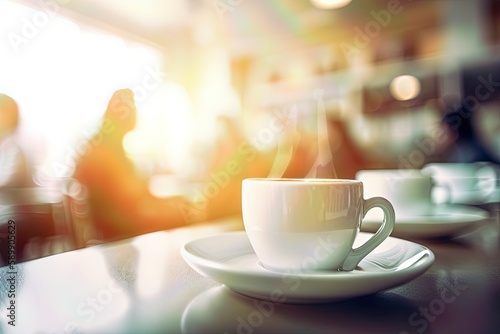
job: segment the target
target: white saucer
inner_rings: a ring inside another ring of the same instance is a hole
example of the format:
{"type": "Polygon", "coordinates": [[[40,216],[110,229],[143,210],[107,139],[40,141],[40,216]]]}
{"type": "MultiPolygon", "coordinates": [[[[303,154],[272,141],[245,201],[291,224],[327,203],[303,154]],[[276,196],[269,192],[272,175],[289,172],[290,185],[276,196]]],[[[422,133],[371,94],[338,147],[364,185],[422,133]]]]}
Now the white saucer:
{"type": "MultiPolygon", "coordinates": [[[[455,236],[470,230],[477,224],[489,217],[489,213],[483,209],[461,205],[436,205],[430,213],[414,216],[396,215],[396,225],[391,235],[406,238],[435,238],[455,236]]],[[[374,210],[370,210],[363,220],[361,228],[362,231],[374,233],[379,227],[383,218],[381,213],[374,210]]]]}
{"type": "MultiPolygon", "coordinates": [[[[261,266],[245,232],[233,232],[199,239],[189,242],[181,249],[181,253],[186,262],[195,270],[202,275],[220,282],[236,292],[253,297],[283,303],[320,303],[333,302],[371,294],[403,284],[423,274],[432,264],[435,258],[433,253],[428,248],[412,242],[391,237],[387,239],[363,260],[355,270],[349,272],[335,271],[320,271],[312,273],[297,272],[283,273],[268,270],[261,266]]],[[[373,235],[361,232],[356,240],[355,247],[360,245],[373,235]]]]}

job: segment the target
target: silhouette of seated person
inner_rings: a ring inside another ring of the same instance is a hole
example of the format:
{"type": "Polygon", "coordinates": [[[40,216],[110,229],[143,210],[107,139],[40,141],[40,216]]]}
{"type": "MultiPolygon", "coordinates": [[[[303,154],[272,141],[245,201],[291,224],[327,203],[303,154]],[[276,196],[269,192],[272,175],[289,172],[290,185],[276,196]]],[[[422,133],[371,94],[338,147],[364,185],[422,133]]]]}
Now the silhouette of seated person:
{"type": "Polygon", "coordinates": [[[97,133],[89,142],[85,153],[77,160],[74,177],[87,188],[92,220],[95,227],[105,241],[116,240],[156,231],[182,226],[199,220],[203,213],[198,214],[186,213],[189,208],[189,203],[180,198],[157,198],[150,193],[148,187],[148,180],[141,178],[132,162],[127,156],[122,144],[125,135],[136,126],[136,108],[132,91],[127,89],[115,91],[110,100],[97,133]]]}
{"type": "Polygon", "coordinates": [[[19,112],[17,102],[8,95],[0,94],[0,192],[5,202],[0,200],[0,247],[0,257],[5,264],[12,255],[6,246],[9,227],[8,221],[15,222],[16,245],[15,249],[16,261],[23,261],[25,247],[32,238],[54,235],[54,229],[51,216],[46,214],[44,210],[38,206],[29,204],[29,197],[24,203],[24,190],[20,198],[18,190],[27,189],[29,194],[29,188],[34,186],[31,176],[28,160],[23,150],[16,140],[16,133],[19,122],[19,112]]]}
{"type": "Polygon", "coordinates": [[[0,94],[0,189],[26,187],[32,185],[31,180],[30,169],[25,155],[23,151],[16,141],[15,136],[18,127],[19,113],[17,103],[10,97],[4,94],[0,94]]]}

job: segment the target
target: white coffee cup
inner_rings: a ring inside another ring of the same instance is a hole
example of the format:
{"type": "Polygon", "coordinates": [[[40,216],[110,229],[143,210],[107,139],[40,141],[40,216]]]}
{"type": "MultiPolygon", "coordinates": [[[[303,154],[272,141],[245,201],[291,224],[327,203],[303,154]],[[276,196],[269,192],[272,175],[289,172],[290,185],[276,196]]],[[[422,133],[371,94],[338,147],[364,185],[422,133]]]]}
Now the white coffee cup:
{"type": "Polygon", "coordinates": [[[376,197],[365,200],[363,196],[363,184],[356,180],[326,179],[281,179],[255,178],[242,180],[242,212],[245,229],[256,254],[264,268],[282,272],[304,272],[318,270],[342,270],[349,271],[355,269],[359,262],[391,234],[395,223],[395,215],[391,203],[384,198],[376,197]],[[375,235],[360,247],[353,249],[353,245],[365,214],[374,207],[380,207],[385,215],[384,222],[375,235]]]}
{"type": "Polygon", "coordinates": [[[430,176],[434,180],[435,186],[433,197],[436,202],[465,203],[479,203],[486,202],[498,188],[498,183],[499,173],[497,168],[492,164],[484,162],[477,162],[473,163],[429,163],[422,168],[423,173],[430,176]],[[440,192],[443,188],[449,191],[448,197],[442,196],[440,192]]]}
{"type": "Polygon", "coordinates": [[[414,169],[381,169],[377,170],[362,170],[357,173],[355,178],[363,182],[365,189],[365,196],[370,197],[377,195],[388,199],[394,207],[397,216],[418,216],[425,215],[431,212],[434,205],[431,197],[433,184],[430,176],[422,174],[420,170],[414,169]]]}

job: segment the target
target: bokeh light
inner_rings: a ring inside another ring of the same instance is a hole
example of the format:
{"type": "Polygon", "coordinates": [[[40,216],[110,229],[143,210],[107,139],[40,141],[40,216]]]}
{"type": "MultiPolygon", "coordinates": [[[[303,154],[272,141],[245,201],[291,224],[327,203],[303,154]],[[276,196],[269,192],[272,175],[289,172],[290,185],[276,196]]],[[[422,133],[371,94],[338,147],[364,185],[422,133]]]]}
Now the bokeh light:
{"type": "Polygon", "coordinates": [[[390,84],[390,91],[392,96],[396,99],[400,101],[405,101],[410,100],[416,97],[420,94],[421,88],[420,81],[416,77],[409,75],[402,75],[404,76],[399,76],[393,79],[390,84]]]}
{"type": "Polygon", "coordinates": [[[311,0],[312,4],[316,7],[322,9],[335,9],[343,7],[349,4],[352,0],[311,0]]]}

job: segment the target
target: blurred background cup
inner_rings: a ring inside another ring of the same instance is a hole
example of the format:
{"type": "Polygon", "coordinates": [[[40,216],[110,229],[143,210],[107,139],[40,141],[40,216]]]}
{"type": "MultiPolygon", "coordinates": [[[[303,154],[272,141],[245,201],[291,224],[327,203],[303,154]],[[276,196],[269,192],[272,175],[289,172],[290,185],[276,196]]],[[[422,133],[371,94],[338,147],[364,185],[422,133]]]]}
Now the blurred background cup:
{"type": "Polygon", "coordinates": [[[442,203],[447,202],[451,203],[474,204],[486,203],[492,200],[497,196],[499,187],[499,172],[498,167],[490,163],[484,162],[477,162],[473,163],[433,163],[425,165],[422,170],[423,173],[432,177],[435,187],[432,194],[433,201],[437,203],[442,203]]]}
{"type": "MultiPolygon", "coordinates": [[[[360,180],[364,184],[365,196],[369,197],[375,194],[388,199],[393,205],[397,216],[420,216],[430,214],[434,206],[431,197],[433,184],[432,179],[429,175],[422,174],[420,170],[414,169],[381,169],[379,170],[361,170],[356,175],[356,179],[360,180]]],[[[371,216],[375,217],[376,211],[371,216]]]]}
{"type": "Polygon", "coordinates": [[[255,253],[265,268],[281,272],[308,272],[316,270],[342,270],[349,271],[355,269],[359,262],[391,234],[395,223],[394,211],[390,202],[380,196],[364,200],[363,184],[356,180],[326,179],[290,179],[255,178],[242,180],[242,210],[244,226],[255,253]],[[362,218],[373,208],[381,208],[385,217],[384,222],[373,236],[360,247],[353,249],[353,245],[361,226],[362,218]]]}

